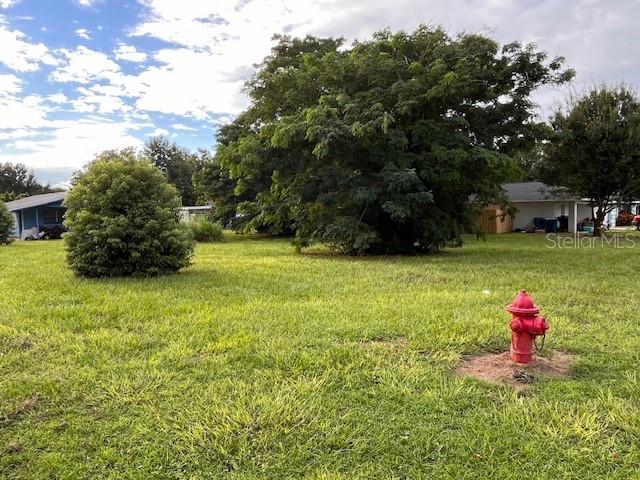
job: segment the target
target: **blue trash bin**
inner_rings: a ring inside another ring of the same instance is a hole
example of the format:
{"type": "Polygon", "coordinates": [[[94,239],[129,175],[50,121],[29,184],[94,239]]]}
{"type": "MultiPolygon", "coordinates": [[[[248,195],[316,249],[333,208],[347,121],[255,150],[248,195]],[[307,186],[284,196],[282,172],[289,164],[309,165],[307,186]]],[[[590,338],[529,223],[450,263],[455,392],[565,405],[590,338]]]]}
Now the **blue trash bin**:
{"type": "Polygon", "coordinates": [[[539,217],[535,217],[533,220],[534,225],[536,230],[539,230],[546,229],[546,219],[544,218],[539,217]]]}
{"type": "Polygon", "coordinates": [[[545,233],[557,233],[558,231],[558,219],[556,218],[548,218],[546,219],[545,220],[545,233]]]}

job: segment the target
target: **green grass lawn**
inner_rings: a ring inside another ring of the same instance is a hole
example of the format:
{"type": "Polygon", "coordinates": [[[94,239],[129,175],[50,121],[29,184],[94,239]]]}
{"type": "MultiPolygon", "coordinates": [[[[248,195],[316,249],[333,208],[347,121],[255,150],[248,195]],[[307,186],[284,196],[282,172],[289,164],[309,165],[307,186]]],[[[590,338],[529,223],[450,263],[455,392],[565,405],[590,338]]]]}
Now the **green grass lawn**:
{"type": "Polygon", "coordinates": [[[637,277],[640,241],[637,248],[549,249],[544,236],[502,235],[480,242],[468,238],[466,246],[433,256],[345,258],[319,251],[299,256],[286,240],[232,238],[225,243],[198,246],[192,267],[177,275],[152,279],[85,280],[74,278],[65,266],[62,242],[18,242],[0,249],[0,478],[45,479],[55,478],[314,479],[428,478],[479,479],[640,478],[640,284],[637,277]],[[508,314],[503,310],[520,288],[527,288],[551,325],[545,348],[576,354],[569,379],[541,378],[525,393],[453,375],[460,356],[509,348],[508,314]]]}

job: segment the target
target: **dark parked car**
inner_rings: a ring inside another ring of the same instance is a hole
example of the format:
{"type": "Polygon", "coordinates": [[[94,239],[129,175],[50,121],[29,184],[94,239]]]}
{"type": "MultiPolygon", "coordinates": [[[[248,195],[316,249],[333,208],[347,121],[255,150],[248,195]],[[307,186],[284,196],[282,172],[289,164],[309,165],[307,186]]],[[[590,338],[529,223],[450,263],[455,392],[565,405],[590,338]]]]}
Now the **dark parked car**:
{"type": "Polygon", "coordinates": [[[60,239],[62,234],[68,230],[62,225],[54,225],[50,227],[44,226],[40,227],[40,239],[60,239]]]}

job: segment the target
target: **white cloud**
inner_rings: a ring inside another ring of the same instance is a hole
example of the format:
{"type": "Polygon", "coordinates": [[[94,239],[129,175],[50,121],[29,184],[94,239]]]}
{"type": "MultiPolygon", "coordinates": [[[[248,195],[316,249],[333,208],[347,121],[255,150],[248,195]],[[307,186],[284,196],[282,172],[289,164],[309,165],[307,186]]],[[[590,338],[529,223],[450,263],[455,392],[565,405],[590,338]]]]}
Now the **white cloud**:
{"type": "Polygon", "coordinates": [[[176,123],[171,125],[171,128],[175,130],[186,131],[197,131],[197,129],[188,126],[180,123],[176,123]]]}
{"type": "Polygon", "coordinates": [[[31,72],[39,69],[41,63],[51,65],[55,65],[56,61],[44,44],[40,43],[30,43],[26,38],[25,34],[16,30],[9,30],[2,22],[2,17],[0,17],[0,63],[5,65],[10,69],[20,72],[31,72]]]}
{"type": "Polygon", "coordinates": [[[147,113],[134,110],[128,114],[128,118],[129,117],[138,121],[143,121],[147,122],[151,120],[151,118],[147,113]]]}
{"type": "Polygon", "coordinates": [[[137,50],[135,46],[120,44],[114,52],[115,58],[118,60],[122,60],[139,63],[145,62],[147,58],[147,54],[143,52],[137,50]]]}
{"type": "Polygon", "coordinates": [[[88,40],[91,40],[90,33],[87,29],[83,28],[79,28],[75,30],[76,35],[81,38],[88,40]]]}
{"type": "Polygon", "coordinates": [[[19,128],[21,129],[4,130],[0,129],[0,141],[3,141],[17,139],[22,139],[30,137],[39,136],[43,134],[39,131],[26,128],[19,128]]]}
{"type": "Polygon", "coordinates": [[[73,0],[78,6],[83,7],[95,7],[97,4],[102,2],[102,0],[73,0]]]}
{"type": "Polygon", "coordinates": [[[47,113],[50,109],[44,105],[42,97],[31,95],[19,98],[13,95],[0,95],[0,112],[11,112],[10,115],[0,115],[0,130],[5,129],[38,128],[45,126],[47,123],[47,113]]]}
{"type": "Polygon", "coordinates": [[[103,93],[95,90],[100,86],[96,86],[89,89],[81,86],[78,90],[82,96],[72,101],[75,111],[80,112],[86,112],[106,114],[110,114],[118,112],[128,112],[133,108],[126,104],[123,100],[121,96],[107,93],[103,93]]]}
{"type": "Polygon", "coordinates": [[[22,80],[16,76],[12,74],[0,74],[0,95],[14,94],[19,93],[22,89],[22,80]]]}
{"type": "Polygon", "coordinates": [[[145,110],[192,117],[198,119],[208,119],[211,113],[221,112],[239,112],[246,104],[245,98],[238,93],[242,85],[242,80],[226,78],[216,65],[214,55],[206,52],[196,52],[185,48],[161,50],[153,57],[162,65],[149,67],[139,75],[127,77],[126,82],[128,89],[137,92],[136,108],[145,110]]]}
{"type": "Polygon", "coordinates": [[[18,3],[20,1],[18,0],[0,0],[0,8],[8,8],[18,3]]]}
{"type": "Polygon", "coordinates": [[[133,30],[132,36],[150,36],[179,45],[174,48],[166,48],[156,52],[153,58],[161,65],[151,67],[131,80],[140,86],[136,106],[141,109],[210,120],[212,114],[237,113],[247,106],[247,99],[241,92],[244,82],[252,73],[254,64],[260,61],[270,51],[272,34],[286,30],[288,25],[305,23],[319,15],[320,9],[317,1],[305,2],[296,2],[284,0],[255,0],[248,2],[239,2],[235,0],[219,0],[214,3],[191,0],[177,2],[170,0],[143,0],[150,11],[150,16],[133,30]]]}
{"type": "Polygon", "coordinates": [[[34,95],[18,96],[15,79],[10,75],[0,77],[0,82],[9,86],[10,93],[0,94],[0,112],[11,112],[11,115],[0,115],[0,143],[3,147],[0,156],[0,161],[21,162],[35,168],[68,167],[77,168],[93,158],[96,153],[106,149],[128,146],[139,146],[143,143],[133,134],[137,130],[154,126],[142,118],[130,119],[128,114],[117,115],[111,112],[128,109],[121,105],[119,97],[112,95],[110,89],[102,90],[82,87],[78,89],[81,96],[73,100],[68,99],[66,95],[59,93],[43,96],[34,95]],[[68,102],[74,106],[76,113],[86,112],[82,116],[71,119],[56,119],[51,117],[60,110],[60,104],[68,102]],[[105,111],[108,115],[95,115],[105,111]]]}
{"type": "Polygon", "coordinates": [[[232,115],[221,115],[213,120],[213,124],[214,128],[218,128],[222,126],[230,123],[234,120],[234,116],[232,115]]]}
{"type": "Polygon", "coordinates": [[[161,128],[156,128],[154,131],[146,134],[144,135],[148,137],[157,136],[167,136],[169,133],[169,131],[165,129],[161,128]]]}
{"type": "MultiPolygon", "coordinates": [[[[502,42],[517,40],[537,43],[552,56],[565,55],[570,66],[577,67],[579,82],[624,79],[640,85],[640,71],[634,68],[633,59],[640,57],[640,44],[637,40],[636,20],[640,15],[640,1],[608,2],[593,0],[579,0],[567,3],[563,0],[543,0],[528,2],[517,0],[454,0],[447,2],[432,0],[306,0],[218,0],[211,2],[196,0],[138,0],[148,8],[149,15],[132,32],[132,36],[148,36],[161,39],[177,46],[156,52],[155,58],[163,64],[143,74],[147,87],[139,101],[141,108],[202,118],[213,112],[235,113],[247,103],[239,89],[251,73],[252,66],[269,53],[272,35],[279,32],[294,35],[345,36],[348,44],[355,39],[366,39],[375,31],[388,27],[394,30],[411,30],[421,23],[441,24],[453,34],[463,31],[488,33],[502,42]],[[180,98],[169,98],[174,88],[182,88],[180,98]],[[459,15],[462,8],[466,15],[459,15]],[[208,81],[199,81],[204,76],[208,81]]],[[[563,92],[554,91],[556,97],[563,92]]]]}
{"type": "Polygon", "coordinates": [[[88,117],[84,119],[71,121],[55,121],[49,122],[50,129],[44,135],[41,131],[38,135],[42,138],[23,139],[15,140],[11,146],[14,152],[4,152],[0,157],[0,161],[21,162],[32,168],[47,168],[64,166],[78,168],[92,160],[96,153],[109,149],[122,148],[126,146],[141,147],[142,141],[129,133],[135,127],[130,122],[124,121],[119,122],[100,117],[88,117]],[[64,163],[60,162],[60,155],[64,155],[64,163]]]}
{"type": "Polygon", "coordinates": [[[137,81],[144,86],[136,104],[138,108],[166,113],[189,116],[198,119],[209,119],[213,113],[237,113],[247,106],[247,99],[241,92],[243,84],[253,70],[252,65],[260,61],[270,50],[272,35],[292,24],[303,22],[316,13],[313,2],[296,2],[281,0],[255,0],[238,4],[237,0],[219,0],[214,3],[190,0],[178,2],[170,0],[146,0],[142,2],[150,8],[151,16],[131,32],[133,36],[152,36],[180,46],[176,48],[166,48],[156,53],[153,58],[162,65],[151,67],[137,77],[137,81]],[[181,95],[174,95],[177,88],[181,95]]]}
{"type": "Polygon", "coordinates": [[[62,49],[58,52],[64,59],[61,65],[50,76],[52,80],[60,82],[74,82],[86,84],[96,80],[105,79],[113,81],[117,81],[121,80],[120,68],[118,64],[109,58],[109,56],[101,52],[93,50],[83,46],[79,46],[74,50],[62,49]]]}
{"type": "Polygon", "coordinates": [[[46,97],[47,101],[58,104],[67,103],[68,99],[64,94],[60,93],[56,93],[56,94],[49,95],[46,97]]]}

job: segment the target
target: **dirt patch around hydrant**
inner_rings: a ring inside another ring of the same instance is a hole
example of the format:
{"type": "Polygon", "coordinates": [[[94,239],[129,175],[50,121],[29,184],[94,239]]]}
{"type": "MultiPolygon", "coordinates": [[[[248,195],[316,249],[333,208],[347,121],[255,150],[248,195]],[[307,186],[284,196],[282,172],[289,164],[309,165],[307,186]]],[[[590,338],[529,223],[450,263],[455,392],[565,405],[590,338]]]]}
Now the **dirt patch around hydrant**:
{"type": "Polygon", "coordinates": [[[548,376],[558,378],[568,378],[569,369],[574,359],[573,355],[563,352],[554,352],[546,357],[534,356],[534,360],[525,366],[511,361],[509,352],[486,354],[463,358],[456,370],[456,374],[473,378],[497,385],[508,385],[520,390],[523,390],[533,385],[542,377],[548,376]]]}

